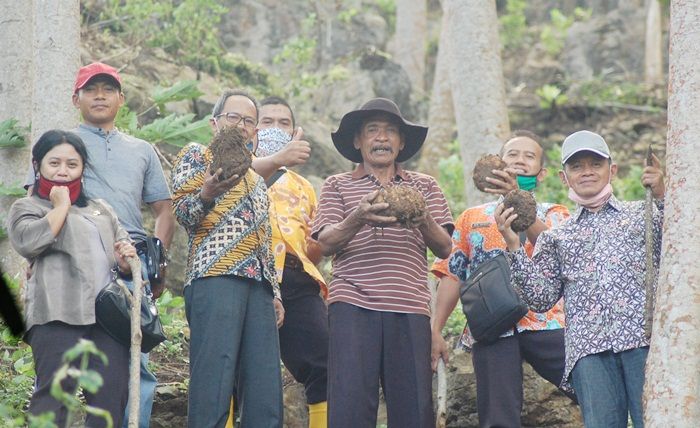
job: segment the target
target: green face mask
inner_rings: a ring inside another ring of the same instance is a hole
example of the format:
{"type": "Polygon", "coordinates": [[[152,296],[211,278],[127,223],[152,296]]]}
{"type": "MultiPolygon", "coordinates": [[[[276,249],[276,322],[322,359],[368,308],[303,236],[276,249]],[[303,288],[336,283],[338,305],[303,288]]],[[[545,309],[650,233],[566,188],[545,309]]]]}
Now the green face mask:
{"type": "Polygon", "coordinates": [[[518,175],[517,180],[518,185],[521,190],[530,191],[534,190],[537,186],[537,175],[530,176],[518,175]]]}

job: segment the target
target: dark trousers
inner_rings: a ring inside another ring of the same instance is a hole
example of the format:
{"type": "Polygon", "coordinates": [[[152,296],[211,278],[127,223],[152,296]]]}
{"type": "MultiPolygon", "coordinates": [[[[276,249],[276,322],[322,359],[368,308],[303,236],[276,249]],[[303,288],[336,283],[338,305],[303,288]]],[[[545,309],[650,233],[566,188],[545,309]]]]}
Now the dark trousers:
{"type": "Polygon", "coordinates": [[[296,380],[304,385],[307,403],[312,404],[327,401],[328,320],[327,309],[325,303],[319,294],[320,290],[319,285],[312,277],[302,270],[285,269],[281,286],[282,299],[285,310],[284,324],[279,331],[281,358],[288,370],[296,380]]]}
{"type": "Polygon", "coordinates": [[[374,428],[376,424],[378,404],[378,396],[380,381],[385,396],[389,428],[434,427],[435,421],[432,402],[432,373],[430,365],[431,340],[429,318],[423,315],[373,311],[339,302],[329,305],[330,336],[328,404],[329,428],[374,428]]]}
{"type": "Polygon", "coordinates": [[[503,427],[512,428],[521,426],[520,420],[523,402],[523,378],[522,361],[526,360],[541,377],[558,387],[562,381],[565,363],[564,342],[564,329],[521,332],[509,337],[500,338],[492,343],[474,343],[472,357],[477,386],[477,407],[480,427],[503,427]]]}
{"type": "MultiPolygon", "coordinates": [[[[67,409],[51,395],[50,391],[55,372],[63,365],[62,357],[67,350],[77,344],[80,339],[92,340],[98,349],[108,357],[107,366],[96,356],[90,356],[88,368],[97,372],[102,376],[103,384],[95,394],[83,391],[87,405],[107,410],[111,415],[115,426],[121,426],[128,395],[129,357],[128,348],[112,338],[97,324],[80,326],[67,324],[60,322],[51,322],[46,324],[33,326],[28,333],[27,341],[31,346],[35,364],[36,378],[36,386],[30,401],[29,413],[36,415],[46,412],[55,412],[55,423],[59,426],[66,425],[67,409]]],[[[85,427],[106,427],[105,419],[87,414],[85,427]]],[[[74,380],[68,378],[62,382],[63,390],[70,393],[75,390],[76,384],[74,380]]],[[[78,367],[80,359],[72,364],[78,367]]]]}
{"type": "Polygon", "coordinates": [[[188,427],[224,428],[228,417],[232,395],[236,385],[241,409],[241,428],[282,428],[283,422],[282,384],[281,376],[279,346],[272,292],[268,284],[250,279],[227,275],[200,278],[193,281],[184,291],[186,315],[190,328],[190,374],[188,416],[188,427]]]}

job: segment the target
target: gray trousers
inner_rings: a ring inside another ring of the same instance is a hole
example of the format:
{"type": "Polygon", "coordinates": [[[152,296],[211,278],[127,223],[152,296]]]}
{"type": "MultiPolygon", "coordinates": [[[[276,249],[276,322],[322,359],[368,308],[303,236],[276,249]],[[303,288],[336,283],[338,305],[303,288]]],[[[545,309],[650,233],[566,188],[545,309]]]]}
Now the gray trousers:
{"type": "Polygon", "coordinates": [[[281,428],[283,423],[283,409],[279,343],[271,287],[266,283],[234,276],[218,276],[195,279],[185,290],[186,314],[190,328],[190,375],[188,417],[188,426],[197,428],[224,427],[229,413],[230,401],[235,387],[237,391],[242,428],[281,428]]]}

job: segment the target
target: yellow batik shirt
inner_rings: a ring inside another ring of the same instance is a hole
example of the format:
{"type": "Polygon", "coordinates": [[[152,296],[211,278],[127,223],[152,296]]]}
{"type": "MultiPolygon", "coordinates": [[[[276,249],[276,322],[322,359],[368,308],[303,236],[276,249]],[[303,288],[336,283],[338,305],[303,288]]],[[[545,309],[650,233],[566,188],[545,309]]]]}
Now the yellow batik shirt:
{"type": "Polygon", "coordinates": [[[317,205],[316,194],[311,184],[300,175],[290,170],[286,170],[268,190],[268,194],[270,201],[270,220],[272,231],[272,249],[275,261],[275,267],[279,281],[282,282],[285,258],[287,253],[295,254],[302,262],[304,270],[319,283],[324,297],[327,297],[327,287],[321,274],[315,265],[308,257],[306,239],[310,232],[310,225],[306,222],[314,217],[317,205]]]}

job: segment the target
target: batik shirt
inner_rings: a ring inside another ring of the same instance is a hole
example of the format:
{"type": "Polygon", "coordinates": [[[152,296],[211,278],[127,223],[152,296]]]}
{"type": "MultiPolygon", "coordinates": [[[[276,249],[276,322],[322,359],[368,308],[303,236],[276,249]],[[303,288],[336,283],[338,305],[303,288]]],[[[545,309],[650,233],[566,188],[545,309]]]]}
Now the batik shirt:
{"type": "MultiPolygon", "coordinates": [[[[495,223],[494,212],[498,204],[502,201],[502,197],[496,201],[467,209],[461,214],[456,223],[452,238],[452,253],[448,259],[436,259],[431,270],[438,277],[449,275],[459,280],[464,281],[469,278],[471,272],[483,262],[504,252],[506,244],[495,223]]],[[[518,331],[533,331],[559,329],[564,328],[565,323],[563,306],[562,302],[558,302],[554,307],[541,313],[530,311],[515,325],[518,331]]],[[[548,228],[555,227],[565,222],[569,215],[568,209],[561,205],[546,203],[537,203],[537,217],[546,224],[548,228]]],[[[472,347],[474,340],[471,334],[467,323],[461,338],[462,345],[468,348],[472,347]]],[[[528,240],[524,247],[527,254],[532,254],[534,247],[528,240]]],[[[502,338],[514,335],[514,329],[510,329],[501,335],[502,338]]]]}
{"type": "Polygon", "coordinates": [[[198,278],[215,276],[232,275],[261,281],[265,280],[272,286],[275,296],[279,297],[279,288],[276,276],[271,248],[271,231],[269,217],[269,204],[263,179],[249,169],[239,183],[215,199],[213,207],[207,210],[199,196],[207,172],[212,161],[211,151],[199,144],[191,143],[181,150],[177,157],[172,174],[175,217],[188,233],[188,254],[185,287],[198,278]]]}
{"type": "MultiPolygon", "coordinates": [[[[645,267],[644,217],[645,205],[644,201],[620,202],[614,196],[596,213],[580,207],[563,226],[543,232],[539,237],[531,260],[522,249],[509,254],[513,284],[533,310],[543,311],[548,309],[563,296],[567,321],[566,336],[566,361],[563,387],[569,388],[568,378],[576,362],[582,357],[606,351],[620,352],[650,345],[644,334],[645,283],[646,265],[645,267]]],[[[653,217],[653,257],[655,273],[659,263],[663,214],[663,201],[656,201],[653,217]]]]}

